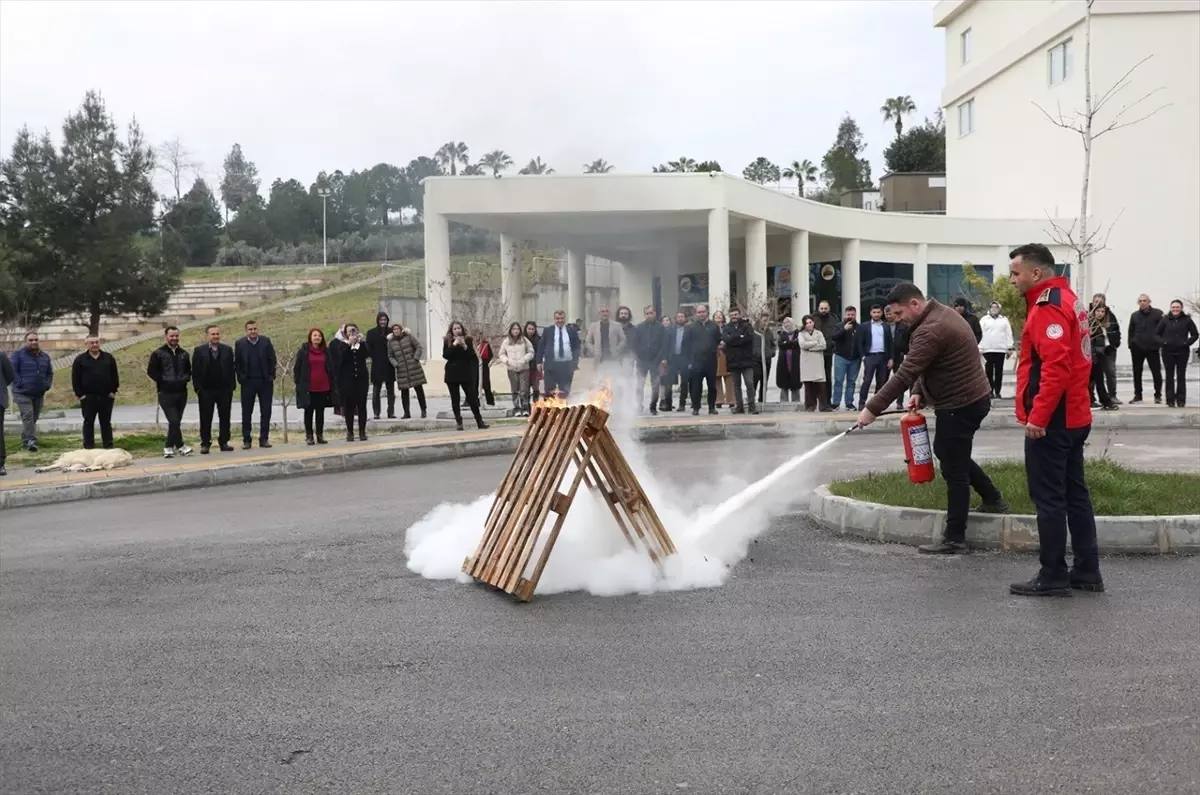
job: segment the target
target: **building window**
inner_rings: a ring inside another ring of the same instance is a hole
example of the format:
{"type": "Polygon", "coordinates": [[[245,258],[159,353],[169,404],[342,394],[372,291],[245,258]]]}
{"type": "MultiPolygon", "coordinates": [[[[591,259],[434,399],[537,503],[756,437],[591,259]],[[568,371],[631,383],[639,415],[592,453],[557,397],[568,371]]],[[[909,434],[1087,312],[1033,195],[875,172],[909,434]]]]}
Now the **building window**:
{"type": "Polygon", "coordinates": [[[974,100],[970,99],[958,106],[958,120],[959,136],[962,137],[974,131],[974,100]]]}
{"type": "MultiPolygon", "coordinates": [[[[963,282],[963,270],[961,264],[928,264],[928,274],[927,295],[949,306],[955,299],[960,298],[974,299],[969,290],[963,282]]],[[[978,265],[974,265],[976,274],[989,282],[993,281],[994,267],[990,265],[978,265]]]]}
{"type": "Polygon", "coordinates": [[[1053,86],[1063,82],[1070,77],[1073,69],[1073,44],[1070,38],[1053,47],[1048,52],[1048,64],[1049,84],[1053,86]]]}
{"type": "Polygon", "coordinates": [[[877,304],[884,304],[889,293],[896,285],[913,281],[913,265],[909,263],[901,263],[866,261],[860,261],[860,295],[859,320],[869,317],[869,308],[877,304]]]}
{"type": "Polygon", "coordinates": [[[960,34],[960,45],[961,63],[966,64],[971,60],[972,52],[972,30],[968,28],[960,34]]]}

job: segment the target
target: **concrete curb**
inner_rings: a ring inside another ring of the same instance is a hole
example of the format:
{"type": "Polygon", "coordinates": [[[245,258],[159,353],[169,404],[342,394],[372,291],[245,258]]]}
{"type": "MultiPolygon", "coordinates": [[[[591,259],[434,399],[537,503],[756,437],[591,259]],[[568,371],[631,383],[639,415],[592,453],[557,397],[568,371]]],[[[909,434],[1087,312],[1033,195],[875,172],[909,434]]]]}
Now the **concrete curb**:
{"type": "MultiPolygon", "coordinates": [[[[872,541],[910,545],[926,544],[940,539],[945,523],[945,512],[870,503],[832,495],[825,485],[815,489],[810,499],[809,514],[813,520],[836,533],[872,541]]],[[[1200,553],[1200,515],[1177,516],[1141,516],[1097,517],[1097,533],[1101,552],[1108,554],[1151,555],[1200,553]]],[[[972,548],[1020,552],[1036,552],[1038,548],[1036,517],[1028,515],[972,515],[968,521],[967,540],[972,548]]]]}

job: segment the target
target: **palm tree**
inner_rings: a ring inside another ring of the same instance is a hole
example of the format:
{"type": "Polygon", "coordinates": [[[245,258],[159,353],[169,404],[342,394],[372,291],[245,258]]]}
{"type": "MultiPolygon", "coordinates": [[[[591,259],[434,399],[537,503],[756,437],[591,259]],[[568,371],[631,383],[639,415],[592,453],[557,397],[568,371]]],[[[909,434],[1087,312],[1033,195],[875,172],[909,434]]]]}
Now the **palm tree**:
{"type": "Polygon", "coordinates": [[[793,161],[793,163],[782,171],[782,177],[790,179],[796,179],[798,183],[798,195],[803,199],[805,183],[817,183],[817,167],[809,160],[806,159],[801,161],[793,161]]]}
{"type": "Polygon", "coordinates": [[[885,123],[894,120],[897,138],[901,137],[903,126],[903,118],[916,111],[916,106],[910,96],[905,95],[886,99],[880,110],[885,123]]]}
{"type": "Polygon", "coordinates": [[[469,151],[466,143],[450,141],[439,148],[435,154],[435,159],[444,169],[448,168],[452,177],[457,175],[457,167],[460,162],[464,167],[469,165],[469,151]]]}
{"type": "Polygon", "coordinates": [[[521,169],[518,173],[522,175],[545,175],[554,174],[555,170],[548,167],[539,157],[532,158],[527,165],[521,169]]]}
{"type": "Polygon", "coordinates": [[[697,163],[694,159],[687,157],[682,157],[674,161],[669,161],[667,165],[670,172],[692,172],[696,171],[697,163]]]}
{"type": "Polygon", "coordinates": [[[500,172],[504,171],[513,165],[513,160],[507,153],[502,150],[493,150],[482,157],[479,162],[480,166],[491,169],[493,176],[499,176],[500,172]]]}
{"type": "Polygon", "coordinates": [[[591,163],[584,165],[584,173],[591,174],[605,174],[614,170],[614,166],[610,164],[604,159],[597,159],[591,163]]]}

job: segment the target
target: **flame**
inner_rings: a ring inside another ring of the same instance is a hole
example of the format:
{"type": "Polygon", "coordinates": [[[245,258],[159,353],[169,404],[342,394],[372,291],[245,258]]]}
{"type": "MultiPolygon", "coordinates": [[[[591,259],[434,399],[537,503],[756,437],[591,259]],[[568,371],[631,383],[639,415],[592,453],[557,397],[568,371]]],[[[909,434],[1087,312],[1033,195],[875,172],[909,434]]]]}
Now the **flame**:
{"type": "Polygon", "coordinates": [[[568,401],[564,398],[559,390],[555,390],[552,394],[543,397],[534,403],[534,408],[559,409],[568,407],[568,401]]]}
{"type": "MultiPolygon", "coordinates": [[[[613,397],[610,381],[605,381],[598,387],[592,390],[581,403],[581,405],[591,405],[606,411],[611,408],[613,397]]],[[[533,408],[556,409],[567,408],[570,404],[560,391],[556,390],[554,392],[541,398],[533,404],[533,408]]]]}

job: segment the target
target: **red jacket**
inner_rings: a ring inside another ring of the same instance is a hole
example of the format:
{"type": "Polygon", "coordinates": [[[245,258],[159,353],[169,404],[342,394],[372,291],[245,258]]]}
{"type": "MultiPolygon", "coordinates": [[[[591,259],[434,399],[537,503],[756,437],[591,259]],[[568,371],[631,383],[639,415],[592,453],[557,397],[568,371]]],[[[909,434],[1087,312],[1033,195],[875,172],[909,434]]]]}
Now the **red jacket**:
{"type": "Polygon", "coordinates": [[[1092,421],[1089,387],[1092,365],[1090,332],[1086,308],[1069,287],[1067,279],[1059,277],[1042,283],[1026,293],[1027,317],[1021,339],[1020,361],[1018,366],[1016,412],[1019,421],[1043,428],[1082,428],[1090,425],[1092,421]]]}

